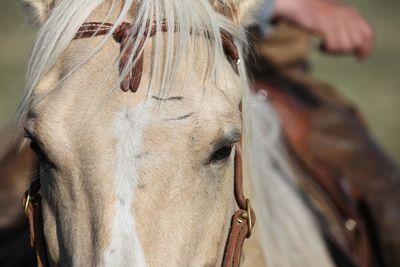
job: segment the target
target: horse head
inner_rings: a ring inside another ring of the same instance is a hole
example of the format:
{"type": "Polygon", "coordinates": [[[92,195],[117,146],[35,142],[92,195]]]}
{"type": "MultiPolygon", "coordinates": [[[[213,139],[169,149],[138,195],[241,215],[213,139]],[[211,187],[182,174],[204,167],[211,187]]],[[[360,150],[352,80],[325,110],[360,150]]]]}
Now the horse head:
{"type": "Polygon", "coordinates": [[[252,1],[234,1],[225,4],[233,9],[228,14],[216,2],[177,0],[172,1],[148,0],[143,1],[65,0],[28,0],[26,5],[41,26],[32,54],[28,70],[26,88],[20,111],[27,138],[40,160],[40,175],[44,236],[49,263],[78,266],[212,266],[221,264],[235,206],[234,187],[234,163],[235,151],[241,151],[240,142],[246,131],[240,106],[247,107],[243,97],[247,90],[244,68],[231,53],[241,56],[241,43],[244,39],[241,28],[245,15],[241,13],[243,3],[252,1]],[[141,74],[135,90],[127,91],[123,84],[137,78],[136,74],[141,74]],[[124,22],[127,26],[121,40],[115,35],[124,22]],[[86,31],[91,31],[91,36],[84,36],[86,31]],[[227,35],[231,43],[227,45],[227,35]]]}

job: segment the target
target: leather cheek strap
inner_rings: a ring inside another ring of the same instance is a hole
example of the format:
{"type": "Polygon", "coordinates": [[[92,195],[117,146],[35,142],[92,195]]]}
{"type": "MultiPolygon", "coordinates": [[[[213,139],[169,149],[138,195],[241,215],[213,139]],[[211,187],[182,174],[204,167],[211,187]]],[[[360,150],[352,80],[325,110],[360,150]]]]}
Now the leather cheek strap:
{"type": "Polygon", "coordinates": [[[232,217],[230,228],[223,258],[222,267],[236,267],[240,266],[243,246],[245,239],[250,237],[256,220],[256,217],[254,212],[250,205],[250,201],[244,197],[243,188],[243,173],[241,152],[238,148],[235,155],[234,178],[234,193],[237,204],[239,208],[232,217]]]}
{"type": "Polygon", "coordinates": [[[244,222],[242,218],[243,210],[238,210],[233,216],[231,222],[231,226],[225,249],[222,266],[225,267],[236,267],[240,266],[241,262],[242,250],[246,237],[248,233],[248,226],[247,222],[244,222]]]}
{"type": "Polygon", "coordinates": [[[27,217],[29,225],[30,238],[31,246],[36,252],[37,261],[38,267],[44,267],[49,266],[48,261],[46,244],[44,234],[41,200],[40,187],[40,180],[38,179],[31,183],[29,190],[24,194],[23,200],[22,198],[25,213],[27,217]]]}

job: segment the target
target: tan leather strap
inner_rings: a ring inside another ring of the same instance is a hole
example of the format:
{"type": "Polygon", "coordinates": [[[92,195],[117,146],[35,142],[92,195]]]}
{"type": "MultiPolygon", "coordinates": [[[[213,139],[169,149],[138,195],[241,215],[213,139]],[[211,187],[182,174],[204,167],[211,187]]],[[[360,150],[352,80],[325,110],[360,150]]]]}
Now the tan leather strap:
{"type": "MultiPolygon", "coordinates": [[[[236,267],[240,265],[243,244],[245,239],[250,237],[255,221],[255,215],[250,205],[250,201],[244,197],[242,181],[242,160],[240,148],[236,150],[235,160],[234,181],[234,194],[239,210],[232,216],[230,229],[225,247],[222,264],[223,267],[236,267]]],[[[41,200],[40,189],[40,180],[35,180],[31,185],[23,200],[25,211],[29,221],[32,247],[37,251],[38,267],[49,266],[46,251],[46,246],[43,229],[41,200]]],[[[168,31],[168,27],[164,20],[159,27],[153,22],[151,27],[147,26],[137,51],[140,51],[141,55],[137,57],[137,62],[131,71],[122,81],[120,86],[123,91],[129,91],[136,92],[140,84],[143,68],[143,46],[145,41],[145,37],[150,37],[157,33],[158,29],[162,32],[168,31]]],[[[132,26],[128,23],[122,23],[113,33],[113,39],[121,45],[120,49],[121,53],[119,65],[120,72],[122,72],[131,56],[132,48],[132,42],[131,37],[135,38],[138,34],[132,32],[132,26]]],[[[86,38],[109,34],[113,27],[113,24],[105,23],[92,22],[83,24],[73,39],[86,38]]],[[[226,54],[232,62],[235,70],[238,74],[237,64],[239,61],[239,54],[231,35],[221,29],[221,35],[223,47],[226,54]]],[[[176,26],[173,31],[177,31],[176,26]]]]}

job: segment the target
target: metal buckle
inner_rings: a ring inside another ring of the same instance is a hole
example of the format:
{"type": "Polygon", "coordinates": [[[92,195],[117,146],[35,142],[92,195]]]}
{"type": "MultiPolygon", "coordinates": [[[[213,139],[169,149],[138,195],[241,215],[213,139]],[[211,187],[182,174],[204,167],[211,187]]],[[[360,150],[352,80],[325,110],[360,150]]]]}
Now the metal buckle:
{"type": "Polygon", "coordinates": [[[30,190],[29,189],[24,205],[24,211],[25,215],[28,215],[28,209],[31,198],[30,194],[30,190]]]}
{"type": "Polygon", "coordinates": [[[239,223],[241,223],[244,221],[242,220],[247,220],[248,224],[248,232],[246,236],[246,238],[250,238],[252,234],[253,222],[253,220],[251,210],[251,204],[249,199],[246,199],[246,211],[244,211],[239,219],[239,223]]]}
{"type": "Polygon", "coordinates": [[[36,206],[40,205],[40,196],[37,196],[35,197],[31,195],[31,188],[29,188],[26,194],[27,194],[26,199],[24,205],[24,212],[27,216],[28,214],[29,204],[31,203],[33,206],[38,207],[36,206]]]}

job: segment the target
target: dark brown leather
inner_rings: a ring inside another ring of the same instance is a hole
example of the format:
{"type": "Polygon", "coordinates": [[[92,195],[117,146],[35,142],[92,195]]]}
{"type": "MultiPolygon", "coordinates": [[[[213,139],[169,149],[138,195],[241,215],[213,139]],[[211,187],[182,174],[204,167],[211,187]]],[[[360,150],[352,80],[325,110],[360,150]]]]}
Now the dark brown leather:
{"type": "MultiPolygon", "coordinates": [[[[300,115],[305,113],[295,105],[292,105],[292,99],[278,89],[272,86],[258,83],[255,87],[258,90],[264,90],[268,93],[273,104],[280,115],[285,127],[290,127],[290,137],[286,135],[293,162],[307,174],[301,177],[312,181],[306,181],[308,184],[306,191],[311,187],[320,195],[322,195],[325,202],[325,206],[329,207],[331,213],[333,213],[336,219],[340,224],[341,231],[347,240],[346,244],[342,249],[343,253],[349,256],[355,266],[371,267],[374,266],[371,256],[372,249],[364,221],[360,216],[357,210],[358,193],[351,185],[347,185],[341,176],[318,159],[309,158],[309,154],[302,148],[304,144],[306,134],[302,134],[292,126],[288,119],[293,120],[304,125],[309,125],[308,118],[308,114],[300,115]],[[352,232],[345,228],[346,222],[351,220],[356,223],[356,227],[352,232]],[[295,114],[292,116],[285,113],[288,106],[295,114]]],[[[321,222],[321,231],[339,246],[343,243],[336,239],[335,233],[330,231],[325,223],[321,222]]],[[[306,128],[307,133],[311,130],[306,128]]]]}
{"type": "MultiPolygon", "coordinates": [[[[243,192],[241,147],[236,149],[234,171],[234,194],[236,202],[239,208],[232,217],[231,224],[226,244],[222,262],[222,267],[238,267],[240,263],[243,245],[245,239],[250,237],[252,229],[255,223],[255,214],[253,210],[250,206],[249,200],[245,198],[243,192]]],[[[31,245],[37,251],[38,266],[41,267],[49,266],[46,251],[46,245],[43,230],[42,213],[40,189],[40,180],[35,180],[31,185],[23,200],[24,205],[27,205],[25,209],[29,222],[30,227],[31,245]]],[[[136,92],[140,84],[143,68],[143,48],[145,37],[150,37],[157,33],[157,28],[154,22],[150,28],[147,26],[143,37],[137,50],[141,53],[135,65],[130,73],[121,81],[121,90],[136,92]]],[[[128,23],[122,23],[113,33],[114,40],[121,44],[121,54],[119,67],[122,72],[131,56],[132,48],[132,40],[137,34],[132,34],[132,26],[128,23]]],[[[77,33],[74,39],[86,38],[108,34],[113,26],[113,24],[92,22],[83,24],[77,33]]],[[[232,62],[235,70],[238,74],[237,64],[239,63],[239,53],[235,45],[231,35],[221,30],[221,35],[223,47],[226,54],[232,62]]],[[[167,24],[163,21],[159,28],[163,32],[168,31],[167,24]]],[[[176,26],[173,31],[177,31],[176,26]]]]}
{"type": "MultiPolygon", "coordinates": [[[[268,92],[269,100],[275,108],[282,122],[284,136],[295,165],[301,170],[306,183],[311,185],[328,208],[328,213],[334,214],[334,220],[322,218],[320,225],[321,229],[336,246],[354,262],[353,266],[397,266],[398,260],[400,228],[395,216],[399,213],[400,204],[398,191],[400,187],[400,176],[398,170],[373,141],[356,109],[325,84],[316,81],[300,69],[278,69],[264,59],[257,57],[257,69],[250,67],[253,76],[258,81],[254,83],[255,90],[264,90],[268,92]],[[392,246],[382,245],[382,240],[392,240],[392,246]],[[346,223],[354,221],[355,227],[346,228],[346,223]],[[333,230],[340,229],[341,234],[333,230]],[[344,243],[340,236],[345,236],[344,243]]],[[[326,217],[325,209],[320,215],[326,217]]],[[[307,188],[306,195],[311,191],[307,188]]]]}
{"type": "MultiPolygon", "coordinates": [[[[307,43],[304,33],[296,33],[300,29],[293,29],[288,25],[277,27],[278,34],[269,35],[267,40],[255,40],[257,50],[262,58],[274,63],[274,69],[265,70],[265,66],[260,67],[264,70],[259,73],[268,84],[278,87],[294,98],[299,105],[310,114],[309,136],[303,140],[303,147],[315,166],[322,162],[326,167],[336,172],[336,176],[343,178],[358,188],[362,198],[361,206],[373,227],[368,231],[375,233],[373,244],[375,255],[381,251],[381,262],[386,266],[400,266],[400,169],[397,163],[392,160],[370,132],[362,116],[353,103],[341,96],[340,91],[344,92],[346,88],[337,89],[312,77],[309,73],[288,71],[288,67],[299,68],[299,62],[303,60],[303,69],[307,69],[307,49],[301,49],[300,53],[292,52],[299,49],[298,44],[307,43]],[[307,102],[310,98],[317,106],[310,106],[307,102]],[[275,53],[277,49],[283,47],[279,53],[275,53]]],[[[290,127],[286,127],[285,131],[294,135],[295,129],[293,123],[290,127]]],[[[384,86],[376,84],[376,90],[385,91],[384,86]]],[[[264,65],[258,58],[257,66],[264,65]]],[[[293,118],[297,111],[289,112],[293,118]]]]}

